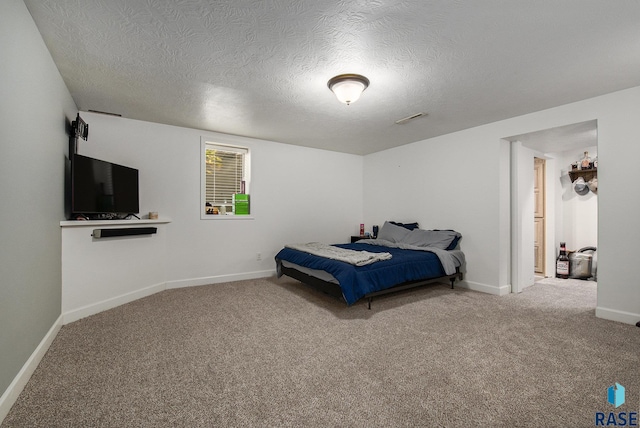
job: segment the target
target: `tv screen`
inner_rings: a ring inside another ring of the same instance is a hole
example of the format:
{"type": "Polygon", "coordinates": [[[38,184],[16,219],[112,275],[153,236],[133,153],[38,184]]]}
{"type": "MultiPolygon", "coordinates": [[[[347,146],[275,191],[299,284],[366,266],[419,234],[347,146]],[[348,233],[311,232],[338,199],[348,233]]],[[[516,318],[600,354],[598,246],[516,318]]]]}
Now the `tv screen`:
{"type": "Polygon", "coordinates": [[[136,169],[92,158],[80,155],[74,154],[71,164],[71,210],[73,214],[102,214],[106,213],[121,214],[134,214],[139,212],[138,170],[136,169]]]}

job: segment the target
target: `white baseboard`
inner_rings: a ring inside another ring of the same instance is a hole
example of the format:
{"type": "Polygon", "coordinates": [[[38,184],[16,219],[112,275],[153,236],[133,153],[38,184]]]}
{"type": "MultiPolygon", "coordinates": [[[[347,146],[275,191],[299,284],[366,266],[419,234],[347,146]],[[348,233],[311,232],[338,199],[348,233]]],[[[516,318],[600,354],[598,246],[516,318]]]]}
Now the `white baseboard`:
{"type": "Polygon", "coordinates": [[[9,386],[0,398],[0,425],[8,414],[11,408],[28,382],[37,367],[61,328],[63,324],[63,316],[60,315],[23,366],[9,386]]]}
{"type": "Polygon", "coordinates": [[[63,313],[63,323],[67,324],[98,313],[133,301],[156,293],[165,290],[167,284],[163,283],[159,283],[142,289],[131,292],[112,298],[98,302],[75,309],[63,313]]]}
{"type": "Polygon", "coordinates": [[[624,323],[634,325],[640,320],[640,314],[633,313],[600,307],[596,307],[596,317],[605,319],[624,323]]]}
{"type": "Polygon", "coordinates": [[[63,313],[63,324],[67,324],[98,313],[162,291],[168,289],[205,285],[217,283],[227,282],[268,277],[275,275],[275,268],[270,270],[207,277],[173,281],[157,284],[112,298],[98,302],[75,309],[67,311],[63,313]]]}
{"type": "Polygon", "coordinates": [[[464,280],[454,284],[454,287],[458,287],[486,293],[494,295],[502,296],[511,293],[511,285],[495,286],[476,282],[464,280]]]}
{"type": "Polygon", "coordinates": [[[218,283],[238,281],[243,280],[263,278],[273,276],[276,274],[275,269],[270,269],[268,270],[251,272],[239,274],[232,274],[215,276],[196,278],[182,280],[170,281],[167,282],[166,287],[168,289],[180,288],[213,284],[218,283]]]}

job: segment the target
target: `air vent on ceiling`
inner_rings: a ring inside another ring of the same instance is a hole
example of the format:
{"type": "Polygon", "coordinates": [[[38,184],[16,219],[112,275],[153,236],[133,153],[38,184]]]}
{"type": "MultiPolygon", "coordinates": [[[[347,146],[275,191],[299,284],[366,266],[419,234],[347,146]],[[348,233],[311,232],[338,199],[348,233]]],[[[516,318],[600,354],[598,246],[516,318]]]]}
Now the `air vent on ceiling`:
{"type": "Polygon", "coordinates": [[[88,112],[89,112],[106,115],[120,117],[122,117],[122,115],[117,113],[113,113],[101,111],[89,109],[88,112]]]}
{"type": "Polygon", "coordinates": [[[396,124],[404,124],[410,121],[419,117],[427,116],[427,113],[423,112],[419,112],[419,113],[414,114],[404,118],[395,121],[396,124]]]}

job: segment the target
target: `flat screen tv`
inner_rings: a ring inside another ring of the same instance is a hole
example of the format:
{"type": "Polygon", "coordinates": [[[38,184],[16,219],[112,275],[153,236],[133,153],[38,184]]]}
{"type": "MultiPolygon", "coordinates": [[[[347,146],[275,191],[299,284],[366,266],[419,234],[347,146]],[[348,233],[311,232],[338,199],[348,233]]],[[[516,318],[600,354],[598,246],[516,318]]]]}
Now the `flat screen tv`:
{"type": "Polygon", "coordinates": [[[139,213],[139,199],[138,170],[128,167],[80,155],[74,154],[71,163],[71,215],[82,215],[93,216],[105,214],[119,216],[139,213]]]}

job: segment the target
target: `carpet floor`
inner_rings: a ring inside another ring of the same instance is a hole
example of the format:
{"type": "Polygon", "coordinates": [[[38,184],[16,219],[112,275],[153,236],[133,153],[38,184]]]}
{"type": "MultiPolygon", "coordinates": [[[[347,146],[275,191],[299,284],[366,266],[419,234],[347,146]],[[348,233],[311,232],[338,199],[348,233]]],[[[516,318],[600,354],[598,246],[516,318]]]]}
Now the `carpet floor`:
{"type": "Polygon", "coordinates": [[[374,299],[371,311],[363,301],[350,307],[288,278],[268,278],[197,287],[168,290],[63,326],[22,393],[3,422],[1,427],[242,427],[246,426],[293,427],[512,427],[593,426],[596,412],[638,411],[640,404],[640,328],[596,318],[596,283],[587,281],[546,279],[518,294],[500,297],[438,284],[374,299]],[[617,382],[626,388],[626,403],[616,409],[607,402],[607,389],[617,382]]]}

